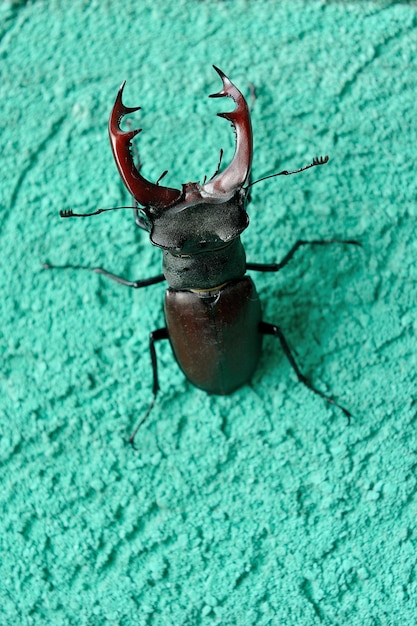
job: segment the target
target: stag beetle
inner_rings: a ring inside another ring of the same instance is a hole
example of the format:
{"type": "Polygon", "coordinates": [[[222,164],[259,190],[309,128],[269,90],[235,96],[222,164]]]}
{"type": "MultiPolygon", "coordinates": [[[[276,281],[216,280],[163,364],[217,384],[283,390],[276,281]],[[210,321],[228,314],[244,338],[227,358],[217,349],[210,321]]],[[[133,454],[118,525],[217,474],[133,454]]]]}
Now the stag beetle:
{"type": "MultiPolygon", "coordinates": [[[[270,264],[247,263],[240,236],[250,223],[245,208],[249,193],[252,156],[252,133],[249,107],[243,95],[221,70],[213,66],[223,82],[221,91],[210,96],[214,98],[230,97],[236,105],[234,111],[216,114],[232,122],[236,137],[235,154],[230,164],[222,172],[219,165],[215,173],[208,181],[183,184],[181,190],[159,185],[166,171],[155,184],[145,179],[136,166],[132,154],[132,140],[142,129],[122,131],[119,123],[123,117],[140,109],[124,106],[122,99],[125,83],[120,87],[109,120],[109,134],[112,150],[119,173],[127,189],[135,201],[135,206],[99,209],[91,213],[77,214],[70,210],[60,212],[61,217],[84,217],[115,209],[126,208],[134,209],[136,225],[149,232],[151,243],[163,250],[163,273],[149,279],[130,281],[98,267],[43,265],[48,269],[52,267],[86,269],[106,276],[126,286],[140,288],[167,281],[164,306],[166,326],[150,333],[149,343],[153,374],[153,400],[129,439],[132,444],[139,428],[146,420],[154,404],[159,388],[155,342],[168,338],[175,357],[184,374],[191,383],[211,394],[230,394],[251,379],[259,360],[263,335],[271,335],[277,338],[299,380],[313,392],[339,408],[350,419],[351,413],[309,382],[299,368],[281,329],[262,320],[260,303],[254,283],[245,271],[277,272],[289,262],[300,247],[307,245],[359,244],[354,240],[297,241],[281,262],[270,264]]],[[[255,182],[274,176],[294,174],[327,163],[328,157],[314,159],[309,165],[293,171],[284,171],[262,178],[255,182]]]]}

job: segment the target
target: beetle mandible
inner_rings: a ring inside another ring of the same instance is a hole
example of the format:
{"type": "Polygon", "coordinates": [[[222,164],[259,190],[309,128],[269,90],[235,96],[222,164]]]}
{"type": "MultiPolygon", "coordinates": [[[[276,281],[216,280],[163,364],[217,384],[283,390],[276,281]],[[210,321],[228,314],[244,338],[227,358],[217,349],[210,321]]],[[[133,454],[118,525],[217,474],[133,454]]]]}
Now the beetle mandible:
{"type": "MultiPolygon", "coordinates": [[[[235,110],[216,114],[231,121],[236,137],[235,153],[231,162],[222,172],[219,165],[215,173],[208,181],[183,184],[181,190],[159,185],[166,171],[155,184],[145,179],[135,165],[132,153],[132,140],[142,129],[122,131],[119,124],[123,117],[140,109],[124,106],[122,98],[125,83],[120,87],[109,120],[109,134],[112,150],[119,173],[127,189],[135,201],[135,207],[114,207],[134,209],[136,225],[149,232],[151,243],[163,250],[163,273],[148,279],[129,281],[100,267],[62,266],[43,265],[45,269],[62,268],[86,269],[106,276],[126,286],[140,288],[167,281],[164,305],[166,326],[150,333],[149,344],[153,374],[153,400],[129,439],[132,444],[138,430],[148,416],[154,404],[159,388],[155,342],[168,338],[180,368],[191,383],[211,394],[230,394],[251,379],[260,357],[263,335],[271,335],[277,338],[299,381],[328,402],[340,408],[350,420],[350,412],[310,383],[300,370],[280,327],[263,321],[256,287],[246,271],[277,272],[289,262],[300,247],[307,245],[324,245],[333,243],[361,245],[355,240],[298,240],[281,262],[269,264],[247,263],[240,236],[249,223],[246,207],[250,187],[255,183],[250,181],[252,157],[252,134],[250,112],[244,96],[220,69],[214,66],[222,81],[222,89],[209,97],[229,97],[235,102],[235,110]]],[[[309,165],[293,171],[286,170],[258,180],[283,175],[291,175],[328,162],[328,157],[314,159],[309,165]]],[[[99,209],[91,213],[77,214],[70,210],[60,212],[61,217],[86,217],[114,209],[99,209]]]]}

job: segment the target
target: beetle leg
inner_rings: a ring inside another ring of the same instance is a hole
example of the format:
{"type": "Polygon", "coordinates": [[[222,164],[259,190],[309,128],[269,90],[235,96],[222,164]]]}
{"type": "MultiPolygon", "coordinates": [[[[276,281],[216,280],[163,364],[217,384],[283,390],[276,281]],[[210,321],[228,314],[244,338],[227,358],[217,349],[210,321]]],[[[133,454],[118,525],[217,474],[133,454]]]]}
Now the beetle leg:
{"type": "Polygon", "coordinates": [[[149,336],[149,347],[151,358],[153,377],[153,386],[152,390],[153,394],[153,398],[146,412],[137,425],[129,438],[129,442],[134,448],[134,440],[137,433],[148,417],[155,403],[158,391],[160,390],[159,384],[157,364],[157,357],[155,347],[155,342],[161,340],[169,338],[168,331],[166,327],[151,332],[149,336]]]}
{"type": "MultiPolygon", "coordinates": [[[[219,154],[219,159],[217,167],[215,172],[211,178],[213,178],[219,173],[223,157],[224,152],[222,148],[221,147],[219,154]]],[[[203,186],[204,185],[206,181],[206,177],[205,177],[203,182],[203,186]]]]}
{"type": "Polygon", "coordinates": [[[162,274],[149,278],[135,281],[130,281],[99,267],[92,267],[73,265],[67,264],[69,265],[58,266],[47,264],[42,264],[43,269],[78,269],[90,271],[103,275],[123,285],[135,288],[140,288],[145,287],[165,281],[165,276],[162,274]]]}
{"type": "Polygon", "coordinates": [[[266,272],[277,272],[287,265],[300,247],[307,245],[322,245],[320,246],[337,243],[341,244],[361,246],[362,244],[355,240],[346,240],[332,239],[330,240],[298,240],[292,247],[282,260],[281,262],[269,264],[247,263],[245,267],[249,270],[252,270],[266,272]]]}
{"type": "Polygon", "coordinates": [[[318,395],[331,404],[339,408],[345,415],[350,423],[352,415],[347,409],[342,406],[332,398],[313,386],[301,371],[292,353],[288,343],[282,331],[278,326],[261,321],[259,328],[260,332],[263,334],[271,335],[278,338],[281,344],[283,350],[291,366],[295,372],[299,381],[316,394],[318,395]]]}

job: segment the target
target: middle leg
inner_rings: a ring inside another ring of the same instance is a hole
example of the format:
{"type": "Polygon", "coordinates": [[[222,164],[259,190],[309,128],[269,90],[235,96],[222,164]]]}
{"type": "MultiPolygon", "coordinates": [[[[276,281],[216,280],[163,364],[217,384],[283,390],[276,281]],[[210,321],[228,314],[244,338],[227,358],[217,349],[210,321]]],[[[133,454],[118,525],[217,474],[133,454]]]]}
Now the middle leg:
{"type": "Polygon", "coordinates": [[[246,264],[246,268],[249,270],[268,272],[277,272],[287,265],[300,247],[308,245],[321,246],[332,244],[341,244],[361,246],[361,243],[355,240],[346,240],[333,239],[329,240],[298,240],[292,247],[282,260],[281,262],[269,264],[249,263],[246,264]]]}

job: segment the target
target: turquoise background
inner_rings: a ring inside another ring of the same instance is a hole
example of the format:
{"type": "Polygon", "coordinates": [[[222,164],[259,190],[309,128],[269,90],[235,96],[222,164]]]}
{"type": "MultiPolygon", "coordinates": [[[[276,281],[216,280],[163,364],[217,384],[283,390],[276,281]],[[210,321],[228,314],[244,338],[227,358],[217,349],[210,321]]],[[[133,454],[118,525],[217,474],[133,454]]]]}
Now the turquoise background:
{"type": "Polygon", "coordinates": [[[167,625],[402,625],[416,622],[416,324],[417,6],[413,2],[251,1],[56,1],[1,2],[1,181],[0,238],[1,322],[0,462],[1,492],[0,624],[167,625]],[[211,64],[221,67],[248,98],[252,82],[258,94],[254,109],[254,178],[307,164],[315,155],[330,154],[330,164],[293,177],[272,179],[255,186],[249,211],[251,223],[243,238],[250,262],[278,262],[299,238],[358,238],[363,249],[336,247],[302,250],[280,274],[254,274],[267,321],[280,323],[309,379],[353,411],[352,422],[298,383],[276,339],[266,338],[263,356],[253,381],[229,397],[211,397],[189,385],[176,365],[168,345],[158,345],[162,390],[151,419],[138,435],[139,453],[128,447],[127,436],[152,399],[148,332],[163,325],[163,284],[135,292],[86,271],[42,271],[42,262],[97,265],[136,280],[160,272],[160,253],[134,225],[130,212],[114,212],[82,220],[60,220],[59,209],[86,211],[130,202],[117,173],[107,138],[107,121],[119,84],[126,78],[125,104],[143,106],[132,122],[144,128],[137,142],[145,176],[154,180],[167,168],[165,184],[175,187],[213,172],[222,146],[226,165],[233,154],[233,135],[227,122],[216,117],[225,102],[206,98],[221,86],[211,64]]]}

